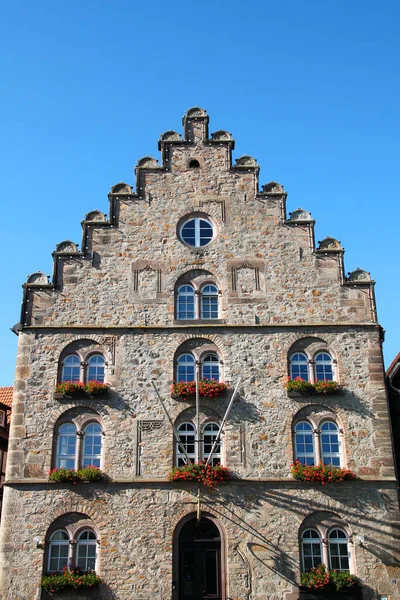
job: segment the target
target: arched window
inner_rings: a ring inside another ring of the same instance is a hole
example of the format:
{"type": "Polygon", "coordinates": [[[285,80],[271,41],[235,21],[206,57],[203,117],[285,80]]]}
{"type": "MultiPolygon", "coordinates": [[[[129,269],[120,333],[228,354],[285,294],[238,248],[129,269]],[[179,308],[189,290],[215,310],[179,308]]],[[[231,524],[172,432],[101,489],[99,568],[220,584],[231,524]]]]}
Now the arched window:
{"type": "Polygon", "coordinates": [[[179,356],[177,363],[177,381],[190,382],[195,380],[195,360],[192,354],[183,354],[179,356]]]}
{"type": "Polygon", "coordinates": [[[72,423],[65,423],[59,427],[58,431],[56,465],[56,468],[61,468],[74,469],[76,464],[76,426],[72,423]]]}
{"type": "Polygon", "coordinates": [[[339,429],[337,424],[332,421],[327,421],[322,424],[320,438],[321,436],[321,459],[324,464],[330,464],[334,466],[340,466],[340,456],[339,429]]]}
{"type": "Polygon", "coordinates": [[[191,246],[196,247],[202,247],[208,244],[212,240],[214,232],[212,224],[208,219],[197,217],[188,220],[183,224],[180,230],[180,236],[182,241],[191,246]]]}
{"type": "Polygon", "coordinates": [[[80,358],[76,355],[69,355],[65,357],[63,362],[62,369],[61,382],[69,381],[80,381],[80,358]]]}
{"type": "Polygon", "coordinates": [[[331,381],[333,380],[333,363],[332,358],[329,354],[325,352],[321,352],[316,355],[315,360],[315,380],[318,381],[328,380],[331,381]]]}
{"type": "Polygon", "coordinates": [[[193,159],[189,162],[189,168],[193,169],[194,168],[199,168],[200,166],[199,160],[193,159]]]}
{"type": "Polygon", "coordinates": [[[202,378],[205,379],[220,381],[220,362],[219,357],[215,354],[211,353],[204,356],[202,360],[202,378]]]}
{"type": "Polygon", "coordinates": [[[195,294],[193,286],[189,285],[183,285],[178,288],[177,305],[176,318],[184,320],[191,319],[195,319],[195,294]]]}
{"type": "Polygon", "coordinates": [[[103,383],[105,380],[105,361],[103,355],[97,354],[90,357],[88,361],[87,381],[91,381],[94,380],[103,383]]]}
{"type": "Polygon", "coordinates": [[[206,319],[218,319],[218,289],[215,285],[207,284],[202,288],[201,293],[201,318],[206,319]]]}
{"type": "Polygon", "coordinates": [[[79,535],[77,542],[77,568],[83,571],[95,571],[96,567],[97,549],[97,539],[95,533],[90,530],[86,530],[79,535]]]}
{"type": "Polygon", "coordinates": [[[309,362],[306,354],[302,353],[296,353],[291,356],[290,361],[290,376],[292,380],[298,377],[306,381],[309,381],[309,362]]]}
{"type": "MultiPolygon", "coordinates": [[[[177,429],[181,442],[184,447],[187,454],[192,463],[196,461],[196,429],[193,423],[189,422],[186,422],[179,425],[177,429]]],[[[178,467],[185,465],[187,461],[185,456],[179,443],[176,441],[176,463],[178,467]]]]}
{"type": "Polygon", "coordinates": [[[68,567],[69,551],[70,543],[68,533],[64,530],[58,530],[53,533],[50,539],[48,557],[48,572],[60,572],[66,567],[68,567]]]}
{"type": "Polygon", "coordinates": [[[345,531],[341,529],[333,529],[329,534],[329,565],[330,569],[340,571],[349,571],[349,556],[348,537],[345,531]]]}
{"type": "Polygon", "coordinates": [[[96,466],[100,468],[101,464],[102,435],[102,429],[99,423],[91,423],[84,428],[83,444],[82,465],[83,467],[91,465],[96,466]]]}
{"type": "Polygon", "coordinates": [[[313,529],[308,529],[303,532],[301,542],[302,569],[306,572],[316,567],[323,562],[322,555],[322,547],[321,538],[319,532],[313,529]]]}
{"type": "Polygon", "coordinates": [[[315,456],[314,437],[314,433],[312,425],[309,422],[303,421],[296,424],[295,429],[295,454],[296,458],[301,464],[310,466],[316,464],[315,456]]]}
{"type": "MultiPolygon", "coordinates": [[[[205,425],[203,432],[203,461],[207,461],[212,449],[215,440],[220,430],[220,427],[218,423],[212,422],[205,425]]],[[[215,448],[210,464],[214,466],[221,464],[221,441],[220,439],[215,448]]]]}

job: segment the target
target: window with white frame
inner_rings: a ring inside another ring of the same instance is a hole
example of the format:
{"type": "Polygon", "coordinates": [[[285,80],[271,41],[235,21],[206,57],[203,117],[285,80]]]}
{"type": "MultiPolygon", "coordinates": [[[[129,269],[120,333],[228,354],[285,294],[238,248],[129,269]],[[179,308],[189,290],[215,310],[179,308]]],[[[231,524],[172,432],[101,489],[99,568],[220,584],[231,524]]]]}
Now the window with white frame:
{"type": "Polygon", "coordinates": [[[218,319],[218,294],[219,294],[217,286],[211,284],[207,284],[202,287],[200,292],[201,314],[201,319],[218,319]]]}
{"type": "Polygon", "coordinates": [[[323,562],[322,555],[322,546],[321,537],[318,531],[314,529],[306,529],[301,536],[301,545],[302,569],[305,573],[316,567],[323,562]]]}
{"type": "Polygon", "coordinates": [[[312,423],[307,420],[303,420],[296,423],[294,427],[294,441],[295,459],[304,465],[312,466],[322,463],[326,465],[338,466],[342,466],[343,460],[341,454],[341,431],[336,423],[332,420],[323,420],[316,429],[312,423]]]}
{"type": "Polygon", "coordinates": [[[315,357],[314,375],[316,381],[322,381],[326,380],[333,381],[333,363],[331,355],[326,352],[319,352],[315,357]]]}
{"type": "Polygon", "coordinates": [[[195,217],[189,219],[184,222],[180,229],[180,239],[187,245],[195,247],[202,247],[210,243],[214,236],[214,227],[208,219],[201,217],[195,217]]]}
{"type": "Polygon", "coordinates": [[[220,360],[218,356],[214,353],[210,353],[205,355],[202,359],[202,378],[205,379],[219,381],[220,379],[220,360]]]}
{"type": "Polygon", "coordinates": [[[83,427],[83,432],[78,432],[76,425],[72,422],[67,422],[60,425],[56,432],[56,453],[55,468],[76,469],[90,465],[94,466],[101,467],[102,454],[103,432],[101,425],[97,422],[92,422],[83,427]]]}
{"type": "Polygon", "coordinates": [[[308,357],[303,353],[296,353],[291,356],[290,363],[290,376],[292,380],[298,377],[306,381],[309,381],[309,364],[308,357]]]}
{"type": "MultiPolygon", "coordinates": [[[[220,425],[216,422],[209,422],[203,425],[200,432],[200,445],[196,433],[196,426],[191,421],[180,424],[177,429],[181,444],[176,441],[176,464],[178,467],[186,464],[187,462],[185,455],[182,449],[183,445],[190,461],[196,463],[200,457],[200,461],[207,461],[212,450],[212,448],[220,430],[220,425]],[[199,456],[199,445],[201,455],[199,456]]],[[[222,463],[222,442],[220,438],[214,450],[210,465],[215,466],[222,463]]]]}
{"type": "Polygon", "coordinates": [[[61,361],[59,373],[60,382],[77,381],[86,383],[90,381],[97,381],[104,384],[106,377],[106,364],[104,356],[101,352],[97,352],[93,351],[96,344],[92,344],[92,348],[82,348],[78,349],[74,352],[68,353],[64,355],[61,361]]]}
{"type": "Polygon", "coordinates": [[[86,530],[79,534],[77,541],[77,547],[76,551],[77,557],[77,568],[83,571],[95,571],[96,567],[97,549],[97,538],[95,534],[92,530],[86,530]]]}
{"type": "Polygon", "coordinates": [[[306,421],[301,421],[295,425],[295,450],[296,458],[301,464],[311,466],[316,464],[314,440],[314,431],[312,425],[306,421]]]}
{"type": "MultiPolygon", "coordinates": [[[[176,382],[193,382],[196,378],[196,361],[194,355],[190,353],[183,353],[178,356],[176,363],[176,382]]],[[[218,355],[213,352],[209,352],[200,358],[200,378],[203,379],[219,381],[221,380],[221,361],[218,355]]]]}
{"type": "Polygon", "coordinates": [[[342,571],[349,571],[349,546],[347,533],[341,529],[332,529],[329,534],[329,565],[331,570],[342,571]]]}
{"type": "Polygon", "coordinates": [[[81,361],[77,355],[70,355],[65,357],[62,366],[62,371],[61,380],[62,382],[71,381],[80,381],[81,367],[81,361]]]}
{"type": "Polygon", "coordinates": [[[104,384],[105,378],[105,360],[103,356],[99,354],[96,354],[89,357],[88,363],[86,379],[88,381],[97,381],[104,384]]]}
{"type": "Polygon", "coordinates": [[[296,352],[291,354],[289,362],[290,366],[290,377],[292,380],[299,378],[314,383],[317,381],[331,381],[335,380],[335,363],[331,356],[327,351],[315,353],[314,357],[309,356],[304,352],[296,352]]]}
{"type": "Polygon", "coordinates": [[[317,527],[308,528],[304,530],[300,538],[302,570],[306,572],[322,563],[330,570],[348,572],[352,569],[351,560],[350,541],[347,533],[344,528],[331,527],[321,522],[317,527]]]}
{"type": "Polygon", "coordinates": [[[179,356],[177,362],[177,367],[176,378],[177,382],[190,382],[195,380],[195,359],[193,355],[188,353],[184,353],[179,356]]]}
{"type": "Polygon", "coordinates": [[[214,284],[209,283],[204,285],[198,289],[190,283],[187,283],[178,287],[176,295],[176,307],[175,312],[177,320],[195,320],[199,319],[210,320],[214,320],[219,318],[219,292],[218,287],[214,284]]]}
{"type": "Polygon", "coordinates": [[[90,529],[86,529],[77,534],[68,528],[57,530],[50,536],[48,546],[48,552],[47,569],[49,573],[56,573],[61,572],[66,568],[75,566],[83,572],[96,571],[98,541],[95,532],[90,529]]]}
{"type": "Polygon", "coordinates": [[[70,542],[68,534],[65,530],[59,530],[54,532],[50,538],[49,544],[48,561],[48,572],[61,572],[66,567],[68,567],[69,561],[69,554],[70,542]]]}

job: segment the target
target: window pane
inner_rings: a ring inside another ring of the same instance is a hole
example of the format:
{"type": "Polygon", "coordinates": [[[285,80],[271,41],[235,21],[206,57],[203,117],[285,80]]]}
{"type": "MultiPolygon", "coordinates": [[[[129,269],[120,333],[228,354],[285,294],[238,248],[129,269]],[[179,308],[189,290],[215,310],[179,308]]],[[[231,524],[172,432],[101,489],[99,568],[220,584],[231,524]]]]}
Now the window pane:
{"type": "Polygon", "coordinates": [[[309,379],[309,368],[308,359],[306,355],[302,353],[297,353],[291,356],[290,363],[290,375],[292,380],[298,377],[306,381],[310,380],[309,379]]]}
{"type": "Polygon", "coordinates": [[[303,567],[305,571],[307,571],[315,567],[322,562],[322,549],[320,537],[317,531],[313,530],[306,530],[302,536],[302,553],[303,567]]]}
{"type": "Polygon", "coordinates": [[[322,462],[327,465],[330,464],[334,466],[340,466],[340,457],[339,432],[336,423],[329,421],[322,424],[321,429],[321,442],[322,462]]]}
{"type": "Polygon", "coordinates": [[[219,357],[214,354],[209,354],[204,357],[202,363],[202,378],[207,379],[219,381],[220,377],[220,366],[219,357]]]}
{"type": "Polygon", "coordinates": [[[101,461],[102,435],[102,427],[97,423],[92,423],[87,426],[84,431],[84,446],[83,450],[82,463],[84,467],[91,465],[96,466],[100,468],[101,461]]]}
{"type": "Polygon", "coordinates": [[[88,371],[87,380],[89,381],[94,380],[103,383],[105,379],[105,361],[103,356],[99,355],[95,355],[90,358],[88,362],[88,371]]]}
{"type": "MultiPolygon", "coordinates": [[[[188,456],[191,462],[195,462],[196,455],[195,448],[195,427],[191,422],[181,424],[177,429],[178,434],[188,456]]],[[[182,449],[180,444],[176,441],[176,452],[177,466],[182,466],[187,463],[185,455],[182,449]]]]}
{"type": "Polygon", "coordinates": [[[71,423],[68,423],[61,426],[58,431],[57,449],[56,464],[56,468],[75,468],[76,448],[76,429],[75,425],[71,423]]]}
{"type": "Polygon", "coordinates": [[[212,240],[213,234],[213,228],[210,222],[205,219],[197,217],[189,220],[182,226],[180,234],[181,239],[186,243],[192,246],[198,247],[206,245],[212,240]]]}
{"type": "Polygon", "coordinates": [[[317,381],[324,380],[329,380],[329,381],[333,380],[333,365],[331,356],[327,353],[320,353],[316,356],[315,363],[315,378],[317,381]]]}
{"type": "Polygon", "coordinates": [[[187,285],[180,287],[178,291],[177,304],[177,319],[195,319],[195,298],[194,287],[187,285]]]}
{"type": "Polygon", "coordinates": [[[330,532],[329,537],[329,549],[330,567],[339,571],[349,571],[349,560],[348,541],[347,536],[344,531],[336,529],[330,532]]]}
{"type": "Polygon", "coordinates": [[[314,435],[312,425],[308,422],[301,422],[296,424],[295,429],[295,452],[296,458],[301,464],[310,466],[315,464],[315,458],[314,435]]]}
{"type": "MultiPolygon", "coordinates": [[[[219,423],[209,423],[204,427],[203,436],[203,455],[202,459],[206,461],[211,453],[212,447],[220,429],[219,423]]],[[[210,464],[214,466],[221,463],[221,441],[220,439],[215,448],[210,464]]]]}
{"type": "Polygon", "coordinates": [[[184,354],[179,356],[178,360],[177,369],[177,381],[191,382],[195,380],[195,361],[193,356],[188,354],[184,354]]]}
{"type": "Polygon", "coordinates": [[[210,284],[203,287],[201,293],[201,314],[202,318],[209,319],[218,319],[218,290],[216,286],[210,284]]]}
{"type": "Polygon", "coordinates": [[[63,363],[61,380],[62,382],[69,381],[80,381],[80,358],[76,355],[71,355],[66,357],[63,363]]]}

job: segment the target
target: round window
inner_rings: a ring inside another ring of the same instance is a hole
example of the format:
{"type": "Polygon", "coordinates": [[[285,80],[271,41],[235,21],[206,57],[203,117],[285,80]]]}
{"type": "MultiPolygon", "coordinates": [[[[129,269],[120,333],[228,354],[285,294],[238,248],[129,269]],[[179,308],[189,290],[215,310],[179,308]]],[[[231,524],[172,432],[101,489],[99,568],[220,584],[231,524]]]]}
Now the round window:
{"type": "Polygon", "coordinates": [[[187,220],[182,226],[180,230],[180,236],[182,241],[191,246],[196,247],[201,247],[207,245],[212,240],[214,232],[211,222],[204,218],[197,217],[187,220]]]}

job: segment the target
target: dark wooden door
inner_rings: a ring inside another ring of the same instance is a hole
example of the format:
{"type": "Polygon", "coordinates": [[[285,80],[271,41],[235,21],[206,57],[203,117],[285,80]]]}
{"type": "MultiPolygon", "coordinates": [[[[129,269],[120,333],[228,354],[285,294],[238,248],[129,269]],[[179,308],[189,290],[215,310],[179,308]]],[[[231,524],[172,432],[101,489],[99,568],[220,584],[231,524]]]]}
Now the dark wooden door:
{"type": "Polygon", "coordinates": [[[209,519],[202,519],[199,524],[194,518],[182,528],[179,538],[179,600],[222,600],[221,587],[221,544],[218,529],[209,519]]]}

